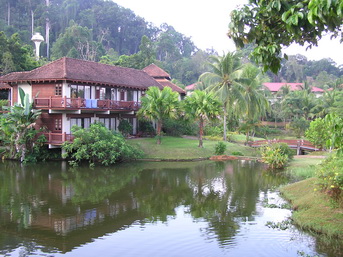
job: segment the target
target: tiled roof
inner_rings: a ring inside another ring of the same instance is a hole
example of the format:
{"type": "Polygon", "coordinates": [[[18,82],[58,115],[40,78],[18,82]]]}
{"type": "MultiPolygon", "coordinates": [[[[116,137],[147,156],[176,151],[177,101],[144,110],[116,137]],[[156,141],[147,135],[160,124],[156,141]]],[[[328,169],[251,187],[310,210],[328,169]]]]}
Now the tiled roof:
{"type": "Polygon", "coordinates": [[[162,88],[160,84],[145,72],[141,70],[126,68],[76,59],[64,57],[31,71],[23,72],[16,72],[8,74],[0,78],[0,82],[10,82],[39,81],[43,82],[44,81],[65,80],[77,83],[85,83],[115,86],[120,86],[133,88],[146,89],[150,86],[155,86],[162,88]]]}
{"type": "Polygon", "coordinates": [[[165,71],[156,65],[154,64],[150,64],[150,65],[142,69],[146,72],[146,73],[155,78],[166,78],[170,80],[170,75],[165,71]]]}
{"type": "MultiPolygon", "coordinates": [[[[291,91],[300,90],[302,89],[304,84],[302,83],[263,83],[264,86],[268,88],[271,92],[277,92],[284,86],[289,86],[291,91]]],[[[324,90],[316,87],[312,87],[312,92],[324,92],[324,90]]]]}
{"type": "Polygon", "coordinates": [[[4,83],[0,83],[0,90],[9,90],[11,87],[8,85],[4,83]]]}
{"type": "Polygon", "coordinates": [[[195,90],[195,89],[197,85],[197,83],[193,83],[193,84],[186,86],[185,89],[186,91],[190,91],[195,90]]]}
{"type": "Polygon", "coordinates": [[[163,79],[156,79],[156,81],[164,87],[168,86],[168,87],[172,88],[172,90],[177,92],[181,94],[186,94],[185,90],[184,90],[170,81],[171,80],[163,79]]]}

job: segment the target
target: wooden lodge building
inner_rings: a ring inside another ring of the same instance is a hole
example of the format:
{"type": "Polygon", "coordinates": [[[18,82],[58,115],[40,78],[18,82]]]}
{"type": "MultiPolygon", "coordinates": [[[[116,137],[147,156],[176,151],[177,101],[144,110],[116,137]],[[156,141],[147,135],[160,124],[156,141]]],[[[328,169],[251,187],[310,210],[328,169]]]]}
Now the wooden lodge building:
{"type": "Polygon", "coordinates": [[[155,86],[161,89],[165,86],[169,86],[180,94],[180,98],[185,95],[185,91],[171,83],[169,74],[153,64],[142,70],[127,68],[64,57],[62,58],[30,71],[22,72],[14,72],[0,77],[0,82],[11,87],[10,98],[11,106],[19,101],[18,88],[22,88],[32,99],[34,108],[42,110],[41,118],[37,121],[37,126],[45,128],[48,142],[50,148],[60,147],[63,142],[71,138],[71,126],[76,125],[86,128],[96,121],[104,123],[107,128],[116,130],[121,119],[127,119],[133,126],[132,134],[137,134],[139,125],[136,114],[140,106],[140,100],[150,86],[155,86]]]}

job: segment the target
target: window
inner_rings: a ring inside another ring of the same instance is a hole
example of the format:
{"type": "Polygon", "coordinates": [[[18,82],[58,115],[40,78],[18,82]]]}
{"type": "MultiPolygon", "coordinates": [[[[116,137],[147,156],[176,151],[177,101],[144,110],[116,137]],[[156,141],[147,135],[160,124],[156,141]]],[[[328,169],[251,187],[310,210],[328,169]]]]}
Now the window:
{"type": "Polygon", "coordinates": [[[109,118],[99,118],[99,122],[103,123],[107,129],[111,129],[111,119],[109,118]]]}
{"type": "Polygon", "coordinates": [[[89,128],[91,123],[91,118],[71,118],[70,120],[71,128],[75,125],[76,125],[82,128],[89,128]]]}
{"type": "Polygon", "coordinates": [[[62,84],[56,84],[55,87],[55,95],[58,96],[62,96],[62,84]]]}
{"type": "Polygon", "coordinates": [[[78,97],[86,99],[91,99],[91,93],[90,86],[80,85],[71,85],[71,98],[78,98],[78,97]]]}
{"type": "Polygon", "coordinates": [[[54,126],[54,130],[57,131],[62,131],[62,119],[55,119],[54,126]]]}
{"type": "Polygon", "coordinates": [[[133,101],[134,99],[133,100],[134,91],[130,90],[128,90],[127,93],[127,101],[133,101]]]}
{"type": "Polygon", "coordinates": [[[126,91],[122,90],[120,92],[120,101],[125,101],[125,92],[126,91]]]}

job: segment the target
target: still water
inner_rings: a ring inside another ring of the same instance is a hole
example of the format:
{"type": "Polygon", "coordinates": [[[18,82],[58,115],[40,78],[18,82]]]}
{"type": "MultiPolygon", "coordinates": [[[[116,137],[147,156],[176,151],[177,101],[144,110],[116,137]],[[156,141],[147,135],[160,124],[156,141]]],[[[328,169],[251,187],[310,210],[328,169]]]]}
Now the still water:
{"type": "Polygon", "coordinates": [[[341,242],[323,240],[322,237],[314,237],[298,230],[290,224],[285,230],[266,225],[287,221],[292,214],[278,194],[277,187],[288,182],[290,178],[265,172],[261,164],[253,161],[239,161],[217,162],[204,161],[200,162],[170,163],[146,163],[120,164],[110,168],[98,167],[91,169],[87,167],[72,168],[61,162],[22,166],[15,162],[0,162],[0,256],[133,256],[249,256],[339,256],[343,252],[341,242]]]}

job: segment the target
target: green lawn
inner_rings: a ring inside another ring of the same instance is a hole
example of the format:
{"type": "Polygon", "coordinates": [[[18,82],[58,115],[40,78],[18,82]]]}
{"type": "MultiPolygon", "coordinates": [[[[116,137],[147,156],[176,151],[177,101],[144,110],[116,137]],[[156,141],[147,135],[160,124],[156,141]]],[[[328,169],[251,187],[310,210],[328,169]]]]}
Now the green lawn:
{"type": "MultiPolygon", "coordinates": [[[[206,158],[213,156],[215,147],[218,141],[204,140],[203,145],[204,145],[203,149],[198,147],[199,140],[177,137],[164,136],[166,137],[162,137],[162,141],[161,145],[156,145],[156,138],[144,138],[132,139],[128,140],[129,144],[137,147],[144,151],[144,158],[159,159],[180,159],[185,160],[189,159],[206,158]]],[[[256,150],[250,147],[235,143],[225,142],[227,146],[226,155],[230,155],[234,152],[241,152],[245,156],[257,156],[256,150]]]]}
{"type": "Polygon", "coordinates": [[[316,165],[317,165],[324,159],[320,158],[315,157],[317,156],[308,155],[305,155],[301,156],[295,156],[294,158],[289,164],[286,168],[286,172],[297,178],[299,180],[310,178],[314,177],[316,174],[316,165]]]}
{"type": "Polygon", "coordinates": [[[293,213],[292,217],[296,224],[304,229],[317,232],[318,233],[322,233],[329,237],[337,237],[343,239],[343,209],[333,204],[329,196],[317,190],[316,182],[316,178],[310,178],[281,188],[281,191],[286,199],[290,200],[295,210],[293,213]]]}

